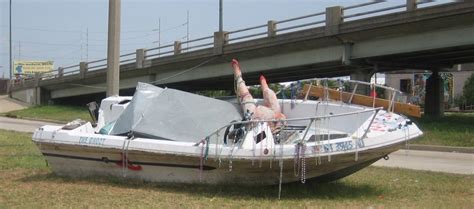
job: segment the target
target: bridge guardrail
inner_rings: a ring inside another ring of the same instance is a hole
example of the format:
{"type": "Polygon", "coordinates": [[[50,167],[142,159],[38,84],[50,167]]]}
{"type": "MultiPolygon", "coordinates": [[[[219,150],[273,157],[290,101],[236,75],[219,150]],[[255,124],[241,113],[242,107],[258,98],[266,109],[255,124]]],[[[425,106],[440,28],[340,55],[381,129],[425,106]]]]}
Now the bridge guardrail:
{"type": "MultiPolygon", "coordinates": [[[[367,11],[359,12],[355,10],[366,8],[386,2],[385,0],[374,0],[369,2],[343,7],[332,7],[326,8],[326,11],[277,21],[270,20],[265,24],[250,27],[227,32],[225,31],[217,32],[212,36],[208,36],[182,42],[176,41],[172,44],[157,47],[148,49],[139,49],[135,52],[120,55],[120,64],[124,64],[137,63],[137,68],[144,67],[137,62],[158,58],[180,54],[184,52],[189,52],[204,49],[222,47],[223,45],[262,38],[271,37],[287,33],[324,26],[335,25],[345,22],[363,18],[376,16],[381,13],[386,14],[392,12],[400,12],[400,10],[405,8],[405,11],[411,11],[417,9],[418,5],[427,4],[425,7],[434,6],[426,3],[434,3],[434,0],[406,0],[405,4],[386,7],[376,8],[367,11]],[[332,17],[331,8],[340,14],[336,14],[336,18],[332,17]],[[343,14],[347,11],[356,11],[355,13],[349,14],[343,14]],[[143,50],[143,55],[140,55],[139,50],[143,50]],[[186,47],[181,47],[186,44],[186,47]],[[280,28],[278,26],[285,26],[280,28]]],[[[65,67],[61,67],[48,73],[42,73],[39,80],[48,80],[82,73],[84,76],[87,72],[101,69],[107,66],[107,58],[85,62],[79,64],[65,67]]],[[[29,82],[28,79],[22,79],[26,81],[16,82],[11,82],[15,87],[22,83],[29,82]]],[[[217,53],[222,52],[218,50],[217,53]]]]}

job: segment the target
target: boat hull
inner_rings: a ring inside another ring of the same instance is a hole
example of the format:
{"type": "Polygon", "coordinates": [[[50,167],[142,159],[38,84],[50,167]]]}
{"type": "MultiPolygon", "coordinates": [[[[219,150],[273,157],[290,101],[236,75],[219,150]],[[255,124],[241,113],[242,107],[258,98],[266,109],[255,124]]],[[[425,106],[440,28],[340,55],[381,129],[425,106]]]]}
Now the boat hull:
{"type": "Polygon", "coordinates": [[[296,182],[304,180],[320,182],[333,181],[342,178],[368,166],[379,159],[402,147],[404,143],[399,143],[375,149],[360,150],[357,154],[353,152],[331,155],[308,155],[298,158],[280,158],[276,156],[270,159],[257,156],[252,159],[243,159],[213,156],[191,156],[172,154],[129,150],[128,152],[118,149],[40,142],[36,142],[55,174],[66,176],[86,177],[91,176],[110,176],[123,177],[153,182],[205,183],[210,184],[224,184],[228,183],[272,185],[280,183],[280,172],[282,183],[296,182]],[[282,162],[282,169],[280,170],[280,162],[282,162]],[[304,164],[305,169],[301,169],[304,164]]]}

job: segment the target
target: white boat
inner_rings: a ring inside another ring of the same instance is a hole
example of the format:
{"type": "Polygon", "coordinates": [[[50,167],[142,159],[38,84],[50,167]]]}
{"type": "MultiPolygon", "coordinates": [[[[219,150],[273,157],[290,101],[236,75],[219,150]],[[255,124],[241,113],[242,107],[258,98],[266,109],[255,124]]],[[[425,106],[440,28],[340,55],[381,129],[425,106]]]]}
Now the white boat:
{"type": "MultiPolygon", "coordinates": [[[[321,100],[299,100],[291,99],[279,100],[283,112],[288,118],[284,120],[256,121],[243,121],[239,106],[228,102],[171,89],[164,89],[139,82],[134,97],[110,97],[102,100],[98,114],[98,124],[81,121],[74,121],[64,126],[45,125],[34,132],[33,138],[55,174],[71,176],[117,176],[156,182],[171,182],[221,184],[231,183],[246,184],[263,184],[268,185],[302,181],[314,181],[323,182],[335,180],[351,174],[367,166],[404,146],[411,140],[422,135],[422,131],[406,117],[393,112],[396,103],[394,99],[389,100],[389,108],[376,107],[375,97],[371,107],[330,100],[329,90],[324,86],[325,97],[321,100]],[[273,132],[269,124],[278,124],[281,129],[273,132]]],[[[354,99],[354,90],[350,96],[350,100],[354,99]]]]}

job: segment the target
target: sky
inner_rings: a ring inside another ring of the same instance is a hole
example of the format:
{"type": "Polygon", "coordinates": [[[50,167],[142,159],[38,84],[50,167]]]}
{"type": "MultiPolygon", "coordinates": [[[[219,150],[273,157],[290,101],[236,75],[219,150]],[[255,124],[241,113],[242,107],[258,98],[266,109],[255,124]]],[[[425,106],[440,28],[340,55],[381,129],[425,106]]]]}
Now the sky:
{"type": "MultiPolygon", "coordinates": [[[[12,59],[28,61],[33,60],[44,61],[49,60],[54,61],[54,68],[75,65],[82,61],[89,61],[106,58],[107,48],[108,0],[12,0],[12,59]]],[[[219,0],[121,0],[121,54],[133,52],[140,48],[152,48],[158,46],[158,22],[161,22],[161,45],[169,44],[176,40],[184,41],[187,37],[187,15],[189,11],[189,40],[212,35],[219,27],[218,12],[219,0]]],[[[264,24],[269,20],[281,20],[324,11],[326,7],[335,6],[348,6],[367,2],[371,0],[238,0],[223,0],[224,20],[224,30],[229,31],[264,24]]],[[[0,77],[9,77],[9,0],[0,0],[0,77]]],[[[406,0],[389,0],[386,2],[363,9],[372,9],[403,4],[406,0]]],[[[440,0],[432,4],[444,3],[449,0],[440,0]]]]}

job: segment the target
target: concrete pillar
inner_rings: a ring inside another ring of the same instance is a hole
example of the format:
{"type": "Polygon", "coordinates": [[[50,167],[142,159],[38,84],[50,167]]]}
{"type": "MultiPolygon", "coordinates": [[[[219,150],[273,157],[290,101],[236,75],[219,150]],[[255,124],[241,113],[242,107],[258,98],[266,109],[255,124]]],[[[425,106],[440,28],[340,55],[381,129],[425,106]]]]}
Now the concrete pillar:
{"type": "Polygon", "coordinates": [[[223,52],[223,48],[226,43],[227,45],[228,39],[228,32],[224,31],[220,31],[218,32],[214,32],[214,54],[217,55],[221,55],[223,52]]]}
{"type": "Polygon", "coordinates": [[[182,45],[180,41],[175,41],[174,44],[174,54],[176,55],[181,53],[182,49],[182,45]]]}
{"type": "Polygon", "coordinates": [[[35,73],[34,80],[35,83],[34,84],[35,87],[39,87],[39,85],[41,78],[41,73],[35,73]]]}
{"type": "Polygon", "coordinates": [[[35,98],[34,105],[41,105],[41,89],[40,87],[36,87],[35,90],[34,96],[35,98]]]}
{"type": "Polygon", "coordinates": [[[430,116],[434,116],[438,117],[443,116],[444,112],[444,96],[443,81],[438,72],[437,71],[433,71],[431,76],[426,80],[426,86],[425,105],[424,114],[430,116]]]}
{"type": "Polygon", "coordinates": [[[64,68],[60,67],[58,69],[58,77],[61,78],[64,76],[64,68]]]}
{"type": "Polygon", "coordinates": [[[136,68],[139,69],[144,68],[144,64],[146,57],[146,53],[145,49],[137,49],[136,52],[136,68]]]}
{"type": "Polygon", "coordinates": [[[330,7],[326,8],[326,12],[325,31],[325,35],[328,36],[333,35],[339,33],[339,26],[343,21],[343,8],[340,6],[333,6],[335,7],[330,7]]]}
{"type": "Polygon", "coordinates": [[[277,22],[275,21],[271,20],[267,22],[267,31],[268,37],[272,37],[276,36],[277,24],[276,26],[277,22]]]}
{"type": "Polygon", "coordinates": [[[88,69],[88,63],[86,62],[80,62],[79,66],[80,68],[80,76],[82,79],[85,78],[85,74],[87,73],[88,69]]]}
{"type": "Polygon", "coordinates": [[[106,95],[107,97],[117,95],[119,95],[119,88],[120,66],[120,60],[119,62],[120,54],[120,14],[121,0],[109,0],[108,30],[107,69],[107,88],[106,95]]]}
{"type": "MultiPolygon", "coordinates": [[[[367,71],[357,71],[351,74],[350,75],[350,79],[353,80],[361,81],[366,82],[370,82],[371,76],[371,74],[367,71]]],[[[359,84],[356,91],[357,94],[365,95],[369,95],[370,91],[370,87],[367,85],[363,85],[359,84]]],[[[353,87],[352,85],[350,90],[352,93],[354,86],[353,87]]]]}
{"type": "Polygon", "coordinates": [[[406,0],[406,7],[407,11],[413,11],[417,9],[417,0],[406,0]]]}
{"type": "Polygon", "coordinates": [[[346,42],[348,43],[344,43],[344,46],[342,60],[342,64],[346,65],[350,65],[351,64],[351,60],[350,60],[352,52],[352,49],[353,43],[352,43],[346,42]]]}

